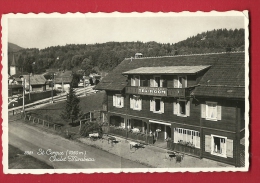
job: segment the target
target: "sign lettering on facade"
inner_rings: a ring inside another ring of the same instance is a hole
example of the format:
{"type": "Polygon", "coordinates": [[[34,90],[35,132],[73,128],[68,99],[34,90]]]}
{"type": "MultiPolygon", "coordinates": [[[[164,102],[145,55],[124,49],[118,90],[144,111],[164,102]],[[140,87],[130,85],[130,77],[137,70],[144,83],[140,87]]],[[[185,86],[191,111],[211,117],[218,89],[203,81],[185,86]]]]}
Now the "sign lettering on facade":
{"type": "Polygon", "coordinates": [[[139,87],[138,90],[138,94],[150,95],[157,96],[167,96],[167,88],[161,88],[157,87],[159,88],[145,87],[139,87]]]}

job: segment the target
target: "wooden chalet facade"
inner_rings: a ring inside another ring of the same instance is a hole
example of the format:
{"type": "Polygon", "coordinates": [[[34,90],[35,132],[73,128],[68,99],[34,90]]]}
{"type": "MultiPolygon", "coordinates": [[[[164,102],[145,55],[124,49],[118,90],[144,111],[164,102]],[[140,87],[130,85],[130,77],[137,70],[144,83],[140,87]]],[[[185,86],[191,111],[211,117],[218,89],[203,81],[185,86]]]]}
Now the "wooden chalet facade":
{"type": "Polygon", "coordinates": [[[240,141],[244,138],[245,128],[245,52],[234,53],[223,53],[192,55],[127,59],[123,60],[120,64],[97,85],[95,89],[106,91],[107,101],[106,107],[110,133],[135,140],[142,141],[162,147],[192,155],[201,158],[206,158],[229,164],[236,166],[241,166],[241,146],[240,141]],[[136,131],[140,133],[133,133],[136,131]]]}

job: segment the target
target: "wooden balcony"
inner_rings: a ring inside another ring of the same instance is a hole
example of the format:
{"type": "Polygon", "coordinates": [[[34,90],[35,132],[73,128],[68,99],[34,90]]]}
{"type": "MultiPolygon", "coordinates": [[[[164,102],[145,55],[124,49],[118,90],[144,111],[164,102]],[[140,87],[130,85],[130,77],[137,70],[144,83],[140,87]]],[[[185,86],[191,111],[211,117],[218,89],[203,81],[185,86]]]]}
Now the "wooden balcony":
{"type": "Polygon", "coordinates": [[[155,87],[151,87],[133,86],[127,86],[126,89],[126,94],[146,95],[154,96],[177,97],[184,97],[189,96],[190,91],[189,88],[169,88],[155,87]]]}

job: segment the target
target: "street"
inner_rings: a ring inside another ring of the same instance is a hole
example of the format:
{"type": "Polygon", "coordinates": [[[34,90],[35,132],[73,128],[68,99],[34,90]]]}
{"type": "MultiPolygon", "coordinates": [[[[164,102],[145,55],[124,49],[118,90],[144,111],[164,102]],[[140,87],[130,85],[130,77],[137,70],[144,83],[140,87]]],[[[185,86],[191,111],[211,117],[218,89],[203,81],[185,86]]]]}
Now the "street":
{"type": "Polygon", "coordinates": [[[104,168],[147,168],[147,166],[134,162],[106,152],[96,148],[82,144],[78,142],[65,139],[57,135],[48,133],[40,130],[35,127],[25,124],[19,118],[14,120],[9,118],[8,133],[9,131],[9,141],[8,143],[18,148],[32,156],[52,166],[56,169],[69,169],[74,168],[81,169],[104,168]]]}

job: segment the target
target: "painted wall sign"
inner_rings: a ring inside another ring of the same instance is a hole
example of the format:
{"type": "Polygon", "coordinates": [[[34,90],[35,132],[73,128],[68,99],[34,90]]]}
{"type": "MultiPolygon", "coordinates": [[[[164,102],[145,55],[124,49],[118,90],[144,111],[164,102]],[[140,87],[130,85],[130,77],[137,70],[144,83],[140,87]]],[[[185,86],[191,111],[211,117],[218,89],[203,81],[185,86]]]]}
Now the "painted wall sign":
{"type": "Polygon", "coordinates": [[[167,88],[163,88],[157,87],[159,88],[147,87],[139,87],[138,90],[138,94],[150,95],[157,96],[167,96],[167,88]]]}

